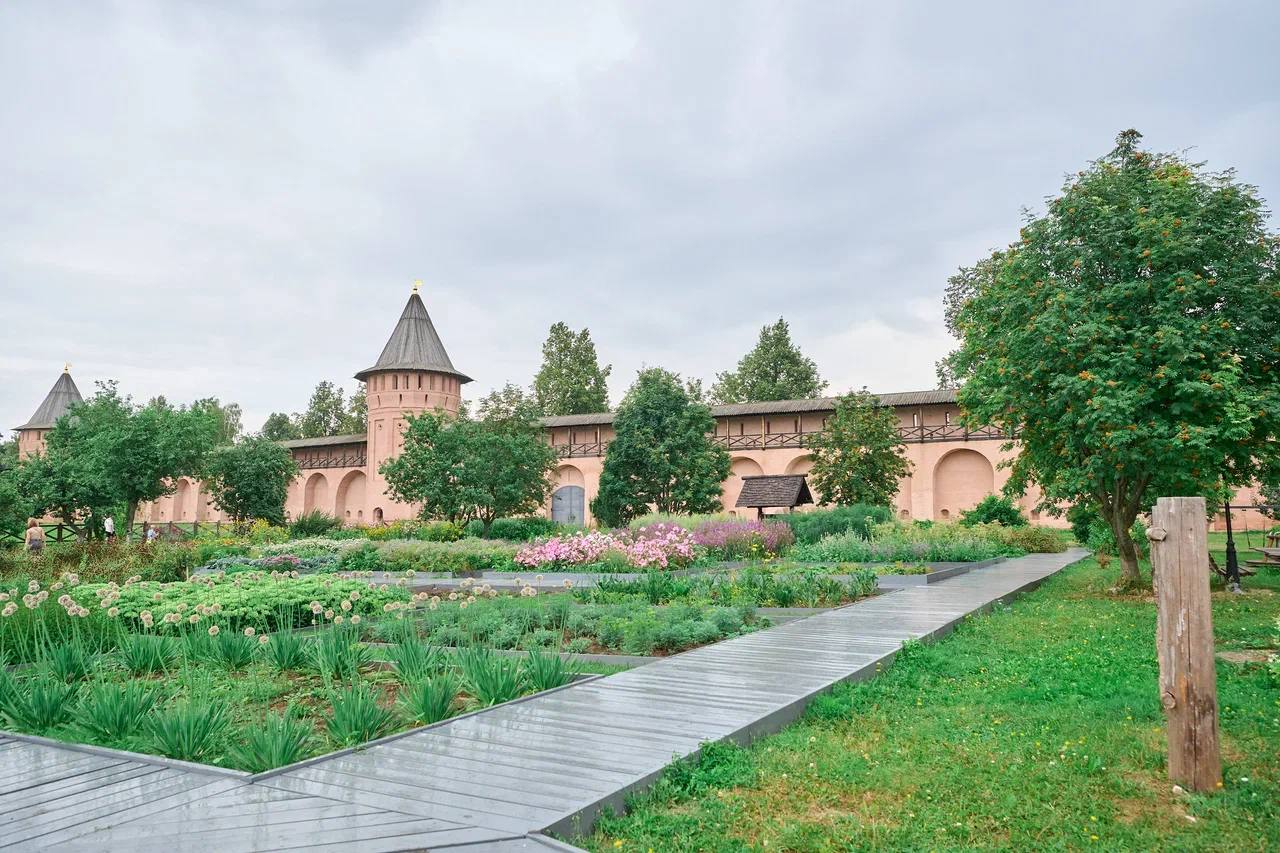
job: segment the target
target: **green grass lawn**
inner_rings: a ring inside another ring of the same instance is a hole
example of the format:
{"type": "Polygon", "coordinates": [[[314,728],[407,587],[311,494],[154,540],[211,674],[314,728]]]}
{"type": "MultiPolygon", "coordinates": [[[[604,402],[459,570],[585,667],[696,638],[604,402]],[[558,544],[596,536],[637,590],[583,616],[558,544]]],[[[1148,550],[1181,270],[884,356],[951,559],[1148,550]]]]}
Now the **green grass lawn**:
{"type": "MultiPolygon", "coordinates": [[[[804,720],[747,748],[710,746],[699,763],[677,765],[623,817],[606,819],[582,845],[594,850],[944,850],[976,847],[1021,850],[1280,850],[1280,687],[1261,665],[1218,664],[1225,785],[1213,796],[1175,795],[1164,773],[1164,724],[1157,696],[1153,598],[1110,594],[1118,569],[1102,571],[1092,558],[1069,568],[1010,606],[969,620],[937,644],[910,646],[883,675],[817,699],[804,720]]],[[[1214,591],[1215,631],[1222,649],[1274,647],[1280,607],[1280,573],[1270,572],[1245,581],[1246,597],[1214,591]]],[[[1221,535],[1210,542],[1221,553],[1221,535]]]]}

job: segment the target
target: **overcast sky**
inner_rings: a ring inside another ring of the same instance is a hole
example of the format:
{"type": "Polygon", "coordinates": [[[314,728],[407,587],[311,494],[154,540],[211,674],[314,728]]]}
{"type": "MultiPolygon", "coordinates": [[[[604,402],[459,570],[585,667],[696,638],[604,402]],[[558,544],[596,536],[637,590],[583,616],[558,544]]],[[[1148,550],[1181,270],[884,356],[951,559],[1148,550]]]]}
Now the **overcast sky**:
{"type": "Polygon", "coordinates": [[[612,363],[615,402],[641,366],[661,366],[710,380],[748,350],[762,325],[782,316],[833,387],[894,391],[934,387],[933,363],[949,348],[939,304],[948,274],[1015,238],[1022,207],[1038,209],[1068,173],[1110,150],[1117,131],[1136,126],[1156,150],[1188,149],[1215,168],[1233,167],[1274,203],[1280,198],[1280,6],[1272,2],[1045,3],[551,2],[67,2],[4,0],[0,19],[0,430],[27,420],[68,360],[83,392],[109,377],[138,399],[216,397],[242,403],[249,428],[274,410],[298,411],[319,379],[343,380],[375,361],[417,277],[438,329],[473,399],[509,380],[528,385],[551,322],[590,327],[603,361],[612,363]]]}

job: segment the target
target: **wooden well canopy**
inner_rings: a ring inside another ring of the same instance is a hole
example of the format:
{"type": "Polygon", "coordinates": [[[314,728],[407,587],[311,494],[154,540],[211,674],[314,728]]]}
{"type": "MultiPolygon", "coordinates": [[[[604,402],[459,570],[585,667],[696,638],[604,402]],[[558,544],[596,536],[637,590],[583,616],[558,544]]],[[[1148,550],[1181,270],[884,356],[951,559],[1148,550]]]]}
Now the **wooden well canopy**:
{"type": "Polygon", "coordinates": [[[759,517],[763,517],[765,508],[779,507],[788,509],[814,503],[805,474],[795,475],[759,475],[742,477],[743,485],[735,505],[737,507],[753,507],[757,509],[759,517]]]}

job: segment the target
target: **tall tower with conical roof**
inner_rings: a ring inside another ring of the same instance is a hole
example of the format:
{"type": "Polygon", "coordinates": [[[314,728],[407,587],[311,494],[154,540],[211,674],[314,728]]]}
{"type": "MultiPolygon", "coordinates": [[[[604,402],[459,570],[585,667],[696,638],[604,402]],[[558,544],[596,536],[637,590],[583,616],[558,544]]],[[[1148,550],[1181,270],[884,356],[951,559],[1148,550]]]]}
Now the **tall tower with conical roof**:
{"type": "Polygon", "coordinates": [[[72,405],[82,402],[83,398],[70,374],[70,365],[67,365],[37,410],[27,422],[17,428],[19,458],[23,458],[43,452],[47,434],[54,426],[59,418],[66,414],[72,405]]]}
{"type": "Polygon", "coordinates": [[[457,414],[461,401],[461,385],[472,380],[453,366],[415,285],[414,290],[376,364],[354,375],[365,383],[368,418],[367,433],[367,462],[371,487],[368,518],[375,522],[414,515],[411,507],[393,503],[386,496],[386,483],[380,472],[381,464],[402,450],[406,416],[432,411],[457,414]]]}

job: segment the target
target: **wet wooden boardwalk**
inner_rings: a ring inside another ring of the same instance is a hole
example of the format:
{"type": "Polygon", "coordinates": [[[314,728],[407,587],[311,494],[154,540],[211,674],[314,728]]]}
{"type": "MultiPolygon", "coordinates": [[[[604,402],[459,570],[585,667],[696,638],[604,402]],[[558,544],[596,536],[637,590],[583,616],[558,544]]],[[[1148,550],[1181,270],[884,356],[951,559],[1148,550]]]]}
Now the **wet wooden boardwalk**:
{"type": "Polygon", "coordinates": [[[705,741],[733,738],[742,741],[777,730],[800,715],[810,698],[838,683],[871,675],[908,640],[935,637],[969,614],[1021,592],[1084,555],[1077,551],[1016,558],[935,584],[912,587],[601,678],[385,740],[363,750],[316,759],[294,767],[255,776],[91,748],[72,748],[39,739],[0,735],[0,849],[87,851],[208,851],[325,850],[549,851],[574,849],[545,837],[542,832],[570,835],[589,826],[601,809],[619,807],[627,793],[652,782],[673,758],[691,755],[705,741]]]}

